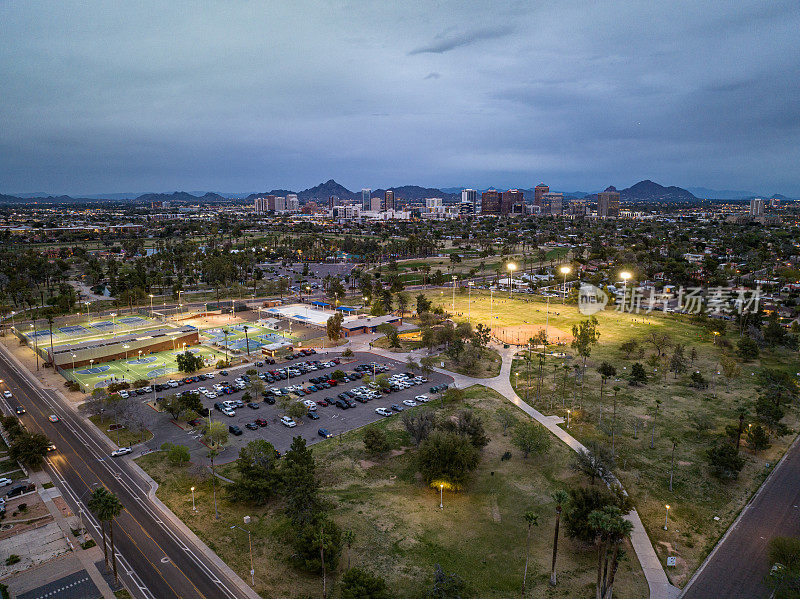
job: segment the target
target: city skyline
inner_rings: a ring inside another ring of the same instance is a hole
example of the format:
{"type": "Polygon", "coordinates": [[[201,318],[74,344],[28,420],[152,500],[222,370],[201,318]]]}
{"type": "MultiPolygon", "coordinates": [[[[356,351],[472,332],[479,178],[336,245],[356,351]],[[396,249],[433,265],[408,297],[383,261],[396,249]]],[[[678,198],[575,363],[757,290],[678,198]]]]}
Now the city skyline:
{"type": "Polygon", "coordinates": [[[82,194],[174,189],[259,190],[267,187],[300,189],[332,175],[351,190],[413,184],[434,187],[512,188],[546,179],[556,189],[592,191],[613,183],[619,188],[645,178],[683,187],[700,186],[798,196],[800,185],[795,165],[800,160],[797,65],[800,46],[794,38],[800,19],[793,2],[743,3],[700,6],[693,3],[539,7],[487,4],[375,6],[356,2],[343,9],[322,4],[190,8],[144,2],[118,9],[90,10],[77,4],[7,4],[1,9],[0,74],[6,83],[0,109],[0,189],[4,192],[82,194]]]}

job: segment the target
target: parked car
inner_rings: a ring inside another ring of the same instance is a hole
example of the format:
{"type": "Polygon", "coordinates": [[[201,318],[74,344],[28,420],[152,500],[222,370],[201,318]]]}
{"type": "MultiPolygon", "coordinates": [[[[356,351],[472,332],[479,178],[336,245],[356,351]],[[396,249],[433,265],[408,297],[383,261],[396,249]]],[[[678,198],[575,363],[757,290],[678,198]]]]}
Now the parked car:
{"type": "Polygon", "coordinates": [[[229,425],[229,432],[235,436],[239,436],[243,434],[243,432],[239,426],[235,425],[229,425]]]}
{"type": "Polygon", "coordinates": [[[268,422],[266,419],[262,418],[257,418],[254,422],[260,427],[264,427],[268,426],[268,422]]]}
{"type": "Polygon", "coordinates": [[[321,418],[320,417],[317,413],[313,411],[309,411],[307,414],[308,417],[313,420],[317,420],[321,418]]]}
{"type": "Polygon", "coordinates": [[[375,409],[375,412],[380,415],[383,416],[387,417],[392,415],[391,411],[385,408],[381,407],[375,409]]]}
{"type": "Polygon", "coordinates": [[[250,430],[257,430],[259,427],[258,423],[254,422],[250,422],[245,424],[245,427],[249,429],[250,430]]]}
{"type": "Polygon", "coordinates": [[[393,404],[389,407],[394,411],[397,412],[401,412],[405,409],[403,407],[398,405],[399,404],[393,404]]]}
{"type": "Polygon", "coordinates": [[[132,448],[128,447],[121,447],[111,452],[111,457],[118,457],[132,453],[132,448]]]}
{"type": "Polygon", "coordinates": [[[318,431],[318,435],[324,438],[329,438],[333,436],[326,428],[320,428],[318,431]]]}
{"type": "Polygon", "coordinates": [[[296,426],[296,423],[291,417],[287,416],[282,416],[280,420],[283,425],[292,428],[296,426]]]}
{"type": "Polygon", "coordinates": [[[9,498],[21,495],[28,492],[35,490],[35,484],[31,483],[24,483],[16,486],[10,489],[7,494],[9,498]]]}
{"type": "Polygon", "coordinates": [[[12,483],[13,481],[12,479],[3,477],[4,478],[0,478],[0,486],[4,487],[12,483]]]}
{"type": "Polygon", "coordinates": [[[246,405],[251,408],[255,410],[260,408],[260,406],[258,403],[254,402],[250,402],[246,405]]]}
{"type": "Polygon", "coordinates": [[[403,400],[403,404],[410,407],[414,407],[418,405],[414,400],[408,399],[407,400],[403,400]]]}

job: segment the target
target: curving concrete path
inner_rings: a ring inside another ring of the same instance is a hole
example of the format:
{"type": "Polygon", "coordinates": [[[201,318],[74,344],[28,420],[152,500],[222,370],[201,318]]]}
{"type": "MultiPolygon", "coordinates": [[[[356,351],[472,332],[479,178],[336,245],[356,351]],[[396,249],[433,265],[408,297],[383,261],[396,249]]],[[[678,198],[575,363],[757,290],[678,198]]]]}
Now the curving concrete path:
{"type": "MultiPolygon", "coordinates": [[[[473,385],[482,385],[497,391],[513,404],[533,418],[574,451],[578,451],[585,448],[580,442],[558,425],[564,422],[560,416],[546,416],[526,403],[517,395],[510,382],[512,363],[517,349],[513,347],[506,349],[494,343],[490,346],[499,353],[502,359],[500,375],[489,378],[476,378],[462,375],[438,368],[433,368],[438,372],[452,376],[456,385],[460,387],[467,387],[473,385]]],[[[631,536],[631,543],[642,568],[650,590],[650,599],[674,599],[680,595],[681,590],[670,583],[635,507],[626,517],[633,525],[631,536]]],[[[365,336],[364,340],[359,338],[351,340],[349,344],[354,351],[368,351],[389,358],[402,360],[411,357],[417,359],[425,355],[424,350],[405,353],[397,353],[377,348],[371,348],[369,342],[381,336],[365,336]]],[[[618,480],[614,479],[616,483],[621,485],[618,480]]]]}

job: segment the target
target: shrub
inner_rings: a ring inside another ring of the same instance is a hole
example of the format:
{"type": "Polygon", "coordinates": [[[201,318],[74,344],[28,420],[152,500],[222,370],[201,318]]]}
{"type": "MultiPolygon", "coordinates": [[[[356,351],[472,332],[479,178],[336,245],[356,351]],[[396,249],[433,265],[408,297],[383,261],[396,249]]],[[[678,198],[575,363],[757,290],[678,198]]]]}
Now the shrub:
{"type": "Polygon", "coordinates": [[[364,443],[366,451],[370,454],[377,455],[387,452],[390,448],[390,444],[388,440],[386,432],[383,429],[376,426],[372,426],[367,428],[364,434],[364,443]]]}
{"type": "Polygon", "coordinates": [[[16,554],[12,554],[10,555],[9,555],[5,562],[6,566],[10,566],[20,562],[21,560],[20,556],[16,554]]]}
{"type": "Polygon", "coordinates": [[[343,357],[352,357],[354,354],[351,348],[346,348],[342,354],[343,357]]]}
{"type": "Polygon", "coordinates": [[[549,434],[541,425],[534,421],[531,420],[527,421],[519,421],[514,427],[512,434],[512,442],[523,454],[526,459],[531,453],[538,454],[546,452],[549,448],[551,443],[549,434]]]}
{"type": "Polygon", "coordinates": [[[419,469],[424,479],[427,484],[437,484],[445,483],[457,489],[462,488],[466,483],[471,473],[477,468],[480,457],[479,450],[472,444],[468,438],[459,434],[450,432],[434,431],[426,440],[421,443],[417,454],[419,469]]]}
{"type": "Polygon", "coordinates": [[[384,580],[380,577],[360,568],[350,568],[343,576],[341,580],[341,599],[389,599],[391,596],[384,580]]]}
{"type": "Polygon", "coordinates": [[[716,477],[722,479],[737,479],[739,473],[744,466],[745,460],[739,454],[736,448],[726,443],[716,446],[708,451],[707,455],[711,474],[716,477]]]}

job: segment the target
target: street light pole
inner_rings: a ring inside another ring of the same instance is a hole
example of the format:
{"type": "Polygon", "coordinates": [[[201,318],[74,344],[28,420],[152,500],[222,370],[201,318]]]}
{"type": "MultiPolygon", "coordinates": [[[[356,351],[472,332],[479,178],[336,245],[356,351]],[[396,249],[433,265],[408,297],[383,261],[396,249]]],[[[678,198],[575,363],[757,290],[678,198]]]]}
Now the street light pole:
{"type": "Polygon", "coordinates": [[[192,498],[192,511],[196,513],[197,511],[195,504],[195,496],[194,491],[195,493],[195,487],[193,486],[189,489],[191,490],[192,498]]]}
{"type": "Polygon", "coordinates": [[[468,285],[468,322],[471,322],[471,292],[473,285],[474,287],[474,282],[469,280],[468,285]]]}
{"type": "MultiPolygon", "coordinates": [[[[247,533],[248,535],[250,550],[250,561],[251,567],[250,571],[251,575],[251,584],[254,588],[255,584],[254,577],[254,571],[252,549],[252,543],[251,532],[248,530],[238,526],[239,525],[234,525],[230,527],[232,529],[237,528],[247,533]]],[[[249,521],[249,517],[245,517],[245,521],[249,521]]]]}
{"type": "Polygon", "coordinates": [[[565,303],[566,295],[566,280],[567,276],[571,271],[570,267],[566,266],[562,266],[560,270],[560,271],[564,276],[563,290],[562,303],[563,304],[565,303]]]}
{"type": "Polygon", "coordinates": [[[508,282],[509,284],[509,299],[511,299],[513,294],[513,273],[516,269],[516,264],[512,263],[507,263],[507,269],[509,272],[508,282]]]}
{"type": "Polygon", "coordinates": [[[567,429],[571,428],[570,427],[570,416],[571,410],[569,409],[567,409],[567,429]]]}
{"type": "Polygon", "coordinates": [[[440,510],[443,510],[443,484],[440,484],[440,510]]]}
{"type": "Polygon", "coordinates": [[[665,513],[665,522],[664,527],[663,527],[665,531],[668,530],[668,518],[670,507],[669,505],[665,505],[666,510],[665,513]]]}
{"type": "Polygon", "coordinates": [[[623,271],[620,275],[623,280],[624,284],[623,291],[623,302],[621,311],[625,312],[625,306],[627,302],[627,280],[631,277],[631,273],[627,271],[623,271]]]}
{"type": "Polygon", "coordinates": [[[154,295],[153,294],[149,294],[150,302],[150,315],[152,319],[154,313],[153,306],[153,299],[154,295]]]}
{"type": "Polygon", "coordinates": [[[452,278],[452,314],[455,315],[455,283],[457,279],[457,276],[453,275],[452,278]]]}

